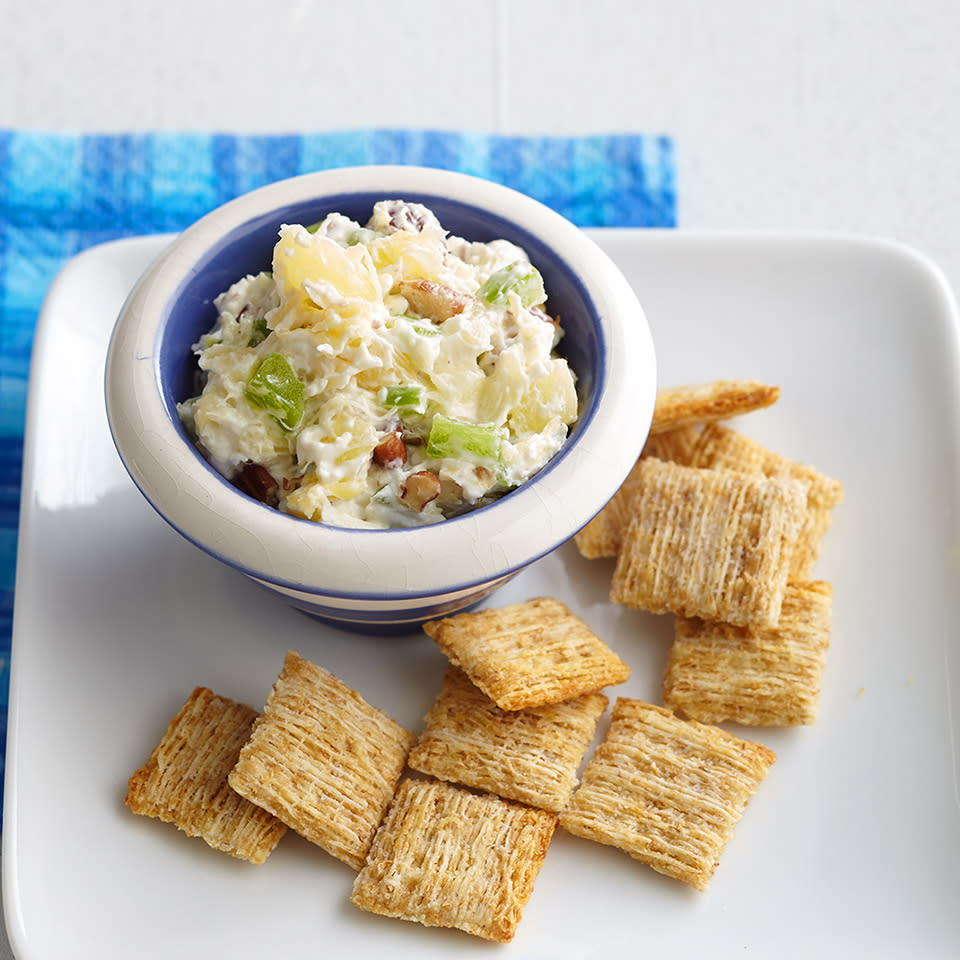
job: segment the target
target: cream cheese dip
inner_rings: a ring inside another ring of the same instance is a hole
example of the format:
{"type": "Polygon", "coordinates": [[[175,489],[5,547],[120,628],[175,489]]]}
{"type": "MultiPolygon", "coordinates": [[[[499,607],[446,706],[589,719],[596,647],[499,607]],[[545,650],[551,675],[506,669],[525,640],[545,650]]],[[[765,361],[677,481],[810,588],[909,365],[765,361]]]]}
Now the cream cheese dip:
{"type": "Polygon", "coordinates": [[[292,515],[339,526],[385,528],[435,523],[490,502],[533,476],[560,450],[579,411],[573,371],[555,350],[563,329],[548,313],[542,278],[521,248],[505,240],[472,242],[447,234],[429,208],[397,199],[378,202],[365,226],[334,212],[314,226],[283,225],[273,252],[272,271],[241,278],[215,300],[217,322],[194,346],[202,376],[203,388],[177,408],[186,427],[211,465],[246,492],[292,515]]]}

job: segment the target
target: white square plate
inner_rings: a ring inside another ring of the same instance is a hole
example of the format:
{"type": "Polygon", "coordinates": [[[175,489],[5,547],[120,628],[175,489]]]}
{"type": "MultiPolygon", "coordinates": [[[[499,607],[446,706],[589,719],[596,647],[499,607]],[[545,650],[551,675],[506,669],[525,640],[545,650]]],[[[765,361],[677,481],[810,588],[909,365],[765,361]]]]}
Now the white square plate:
{"type": "MultiPolygon", "coordinates": [[[[648,313],[658,351],[662,385],[747,376],[782,386],[778,405],[740,420],[738,427],[779,452],[814,464],[846,485],[816,572],[834,584],[834,627],[817,724],[800,730],[738,729],[776,750],[779,758],[740,822],[707,893],[697,893],[606,847],[557,833],[514,941],[497,954],[525,958],[646,956],[692,957],[956,957],[960,951],[960,818],[956,705],[950,691],[960,689],[958,625],[958,348],[955,304],[938,271],[912,252],[886,243],[843,238],[596,231],[595,235],[634,282],[648,313]]],[[[183,540],[156,516],[129,481],[113,449],[102,408],[102,366],[107,339],[122,299],[164,240],[144,237],[91,249],[66,267],[49,293],[38,328],[31,382],[15,618],[2,864],[6,921],[20,960],[315,956],[447,958],[497,949],[465,935],[364,914],[350,905],[351,871],[290,833],[261,868],[235,861],[157,821],[132,816],[123,804],[127,777],[143,763],[194,684],[261,706],[289,647],[318,661],[412,729],[418,729],[446,663],[426,637],[380,640],[339,633],[286,607],[183,540]]],[[[632,679],[609,692],[658,701],[672,622],[608,604],[611,561],[584,561],[569,544],[516,578],[490,601],[496,605],[551,593],[579,612],[633,667],[632,679]]]]}

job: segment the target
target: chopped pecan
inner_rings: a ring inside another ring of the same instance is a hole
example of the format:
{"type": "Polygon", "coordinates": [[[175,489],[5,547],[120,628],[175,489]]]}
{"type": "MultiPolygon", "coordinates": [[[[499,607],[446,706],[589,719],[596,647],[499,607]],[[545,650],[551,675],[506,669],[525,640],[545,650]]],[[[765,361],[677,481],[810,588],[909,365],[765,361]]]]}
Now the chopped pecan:
{"type": "Polygon", "coordinates": [[[551,324],[556,327],[558,326],[559,320],[551,316],[540,306],[535,306],[530,309],[530,313],[551,324]]]}
{"type": "Polygon", "coordinates": [[[279,485],[267,469],[262,465],[249,462],[244,464],[234,478],[235,485],[255,499],[269,505],[274,506],[278,503],[277,493],[279,485]]]}
{"type": "Polygon", "coordinates": [[[431,471],[423,470],[412,474],[408,477],[401,494],[401,501],[410,508],[420,512],[431,502],[438,497],[441,491],[441,483],[439,477],[431,471]]]}
{"type": "Polygon", "coordinates": [[[373,460],[380,466],[388,469],[403,466],[407,459],[407,450],[400,431],[396,431],[388,436],[373,449],[373,460]]]}
{"type": "Polygon", "coordinates": [[[443,231],[435,215],[425,205],[399,200],[385,200],[375,204],[373,214],[368,225],[372,228],[389,233],[401,230],[420,233],[428,228],[443,231]]]}
{"type": "Polygon", "coordinates": [[[407,301],[412,309],[420,316],[437,323],[441,323],[462,312],[470,302],[471,298],[444,285],[422,278],[402,281],[397,285],[397,290],[407,301]]]}
{"type": "Polygon", "coordinates": [[[390,225],[398,229],[421,233],[427,221],[424,208],[420,205],[411,204],[400,201],[393,201],[388,206],[388,211],[390,215],[390,225]]]}

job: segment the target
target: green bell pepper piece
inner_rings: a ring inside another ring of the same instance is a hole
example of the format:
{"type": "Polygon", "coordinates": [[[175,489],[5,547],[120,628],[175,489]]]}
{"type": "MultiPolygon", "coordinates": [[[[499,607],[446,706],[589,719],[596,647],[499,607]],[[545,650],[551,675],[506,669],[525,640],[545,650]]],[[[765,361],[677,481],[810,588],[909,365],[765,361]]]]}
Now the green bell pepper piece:
{"type": "Polygon", "coordinates": [[[304,386],[285,357],[277,352],[265,358],[256,368],[248,380],[245,389],[245,397],[252,406],[269,411],[285,430],[293,430],[299,423],[303,415],[304,405],[304,386]]]}
{"type": "Polygon", "coordinates": [[[265,340],[269,333],[265,316],[259,316],[253,320],[250,326],[250,334],[247,345],[249,347],[255,347],[265,340]]]}
{"type": "Polygon", "coordinates": [[[427,453],[430,458],[465,458],[486,464],[499,462],[502,444],[502,431],[493,425],[475,424],[457,420],[438,413],[433,420],[427,442],[427,453]]]}
{"type": "Polygon", "coordinates": [[[514,292],[519,296],[523,307],[528,308],[545,302],[546,296],[543,280],[538,270],[527,262],[517,261],[493,273],[478,289],[477,296],[489,304],[506,304],[509,293],[514,292]]]}
{"type": "Polygon", "coordinates": [[[399,408],[411,409],[417,412],[423,412],[424,402],[423,388],[418,385],[396,385],[382,387],[379,393],[378,399],[382,406],[392,409],[399,408]]]}

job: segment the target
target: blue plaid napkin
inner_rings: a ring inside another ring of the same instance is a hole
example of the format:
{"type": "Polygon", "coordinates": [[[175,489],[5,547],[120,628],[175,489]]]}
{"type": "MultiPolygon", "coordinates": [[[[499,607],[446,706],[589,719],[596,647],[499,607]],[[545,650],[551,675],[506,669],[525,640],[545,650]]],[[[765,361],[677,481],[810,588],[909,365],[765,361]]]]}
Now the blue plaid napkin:
{"type": "Polygon", "coordinates": [[[89,246],[127,236],[180,230],[218,205],[242,193],[278,179],[320,169],[370,163],[416,164],[457,170],[500,182],[533,196],[582,226],[673,227],[676,215],[673,144],[669,137],[632,135],[573,137],[520,137],[467,133],[373,130],[290,136],[246,136],[197,133],[156,133],[121,135],[88,135],[0,130],[0,746],[5,742],[6,715],[22,449],[29,360],[36,317],[49,284],[68,259],[89,246]]]}

